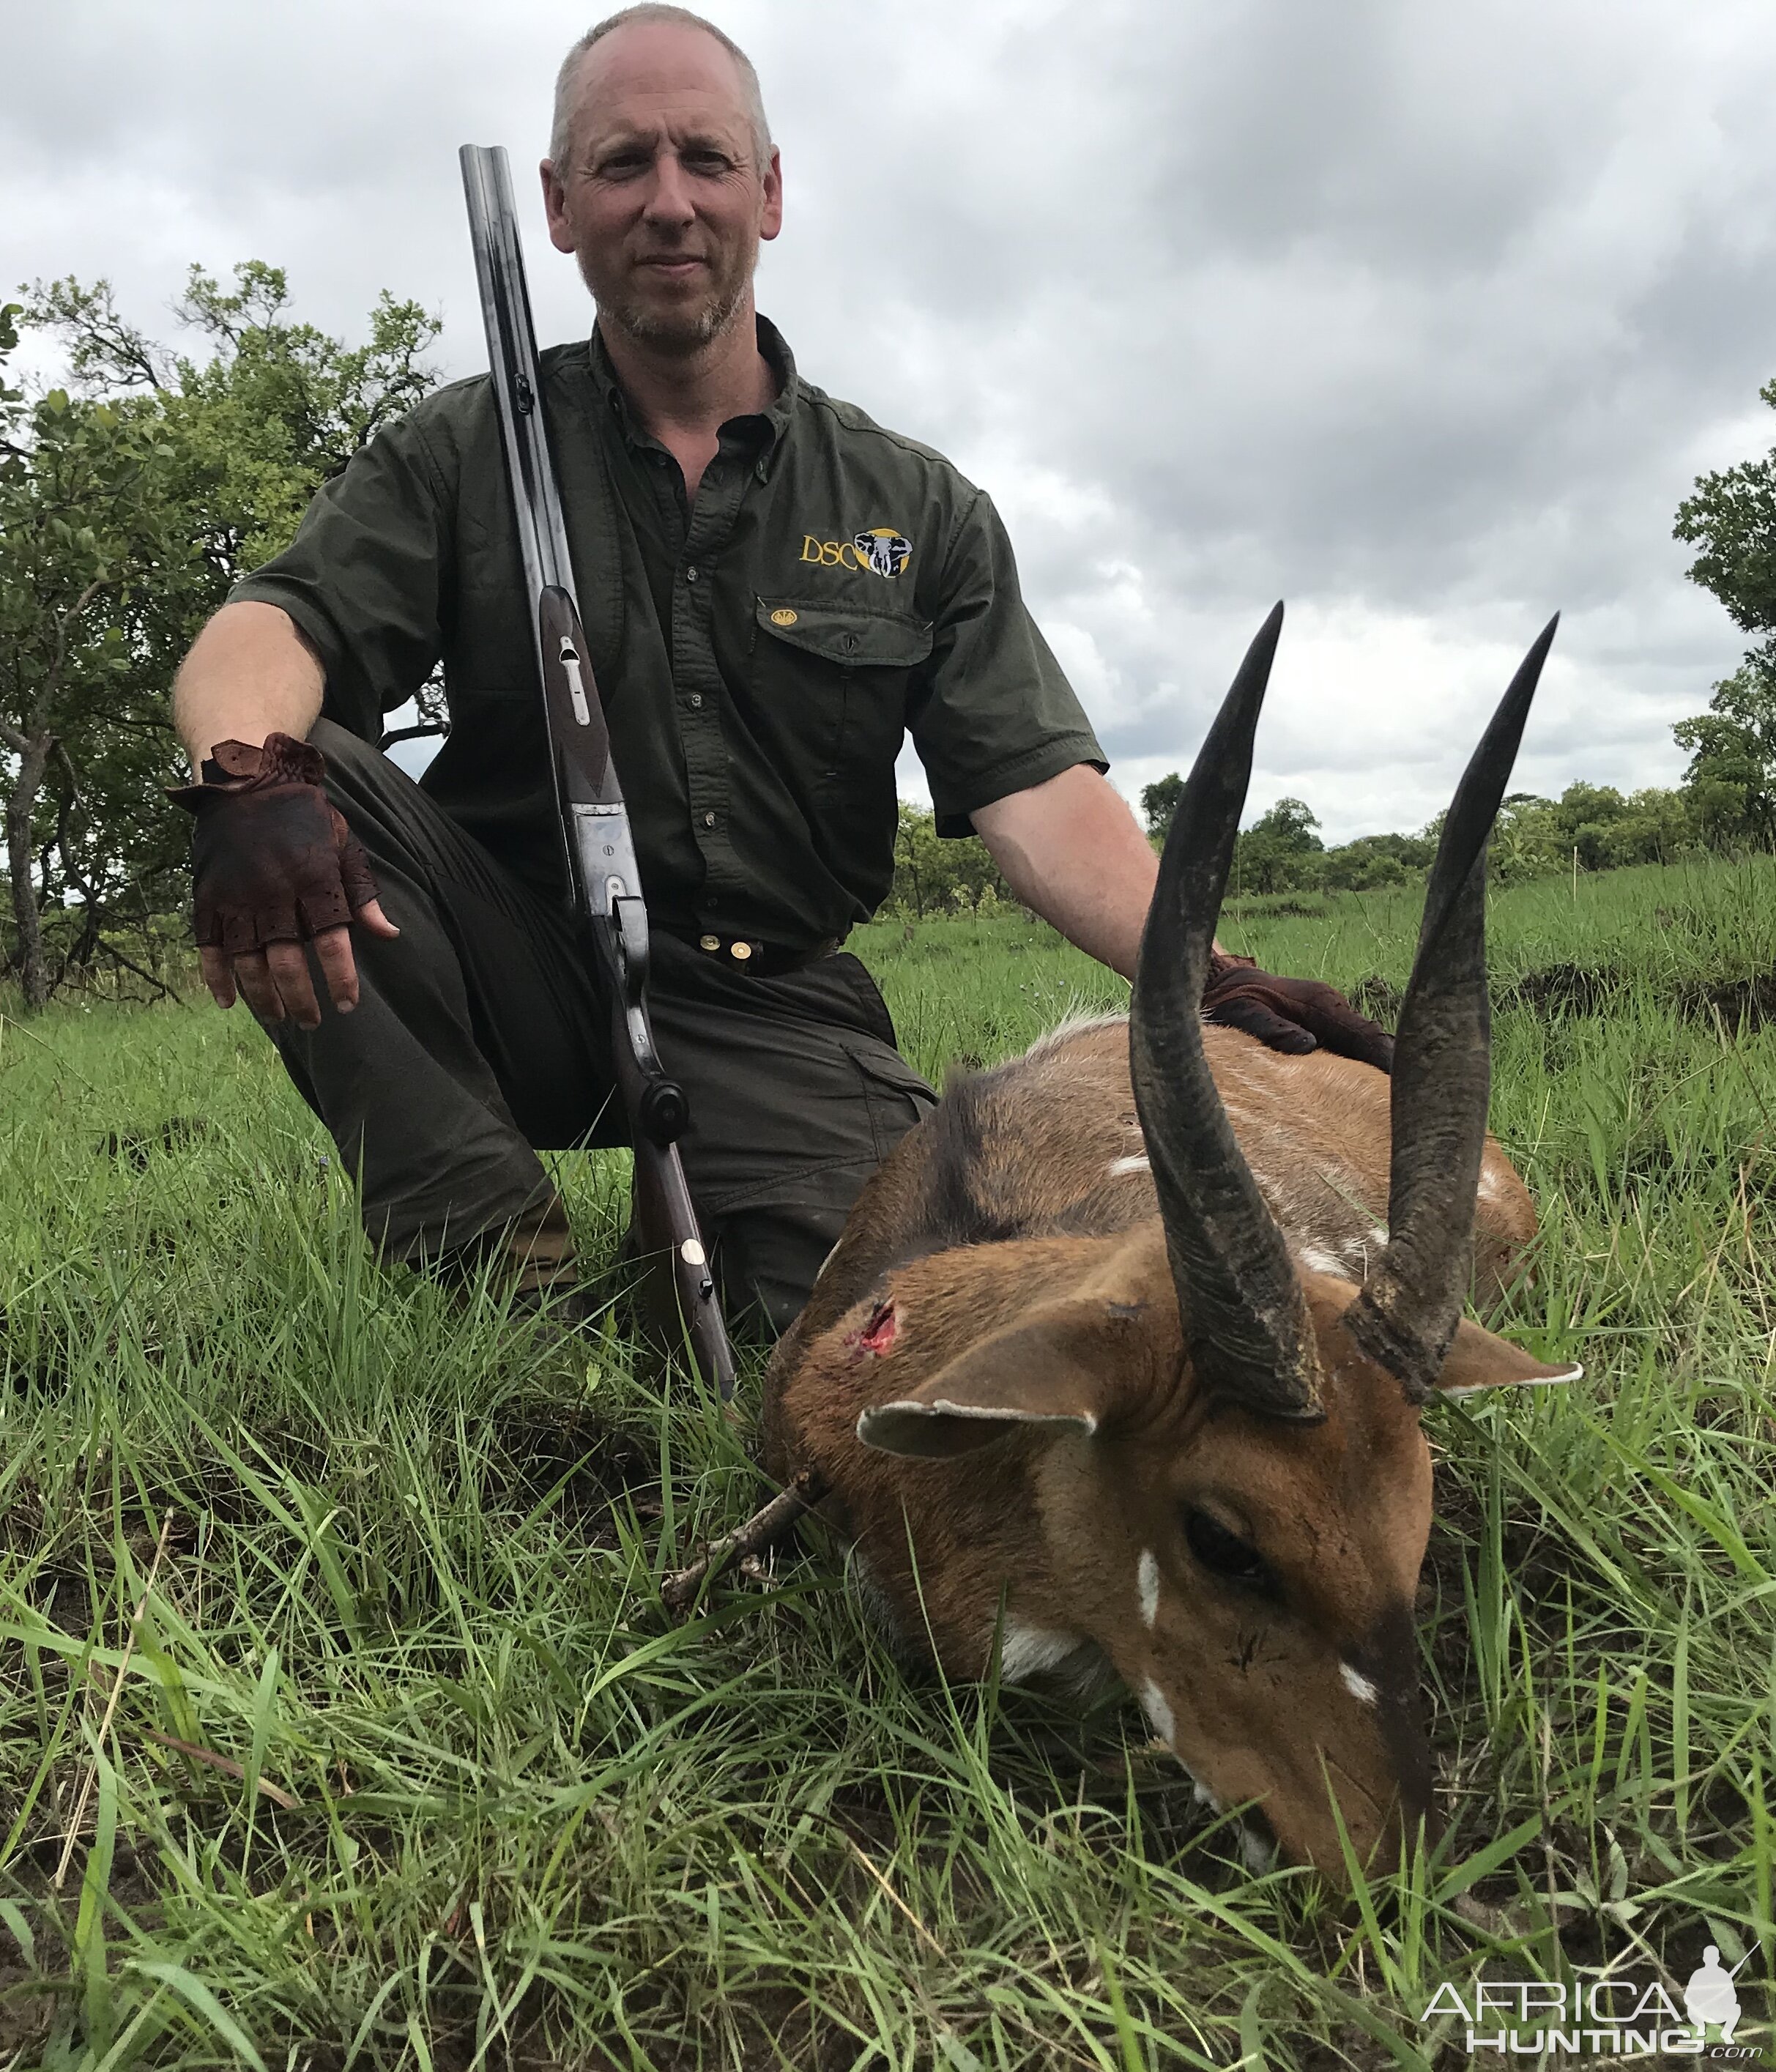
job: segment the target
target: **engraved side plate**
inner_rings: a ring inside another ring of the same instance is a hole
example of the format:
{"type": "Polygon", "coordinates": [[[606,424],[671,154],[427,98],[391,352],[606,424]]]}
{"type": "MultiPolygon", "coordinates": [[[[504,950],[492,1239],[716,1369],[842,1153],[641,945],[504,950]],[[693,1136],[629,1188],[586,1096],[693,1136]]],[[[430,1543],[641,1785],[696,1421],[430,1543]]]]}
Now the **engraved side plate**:
{"type": "Polygon", "coordinates": [[[615,898],[641,894],[640,879],[627,809],[621,802],[610,804],[574,804],[569,811],[577,861],[590,911],[596,915],[609,915],[615,898]]]}

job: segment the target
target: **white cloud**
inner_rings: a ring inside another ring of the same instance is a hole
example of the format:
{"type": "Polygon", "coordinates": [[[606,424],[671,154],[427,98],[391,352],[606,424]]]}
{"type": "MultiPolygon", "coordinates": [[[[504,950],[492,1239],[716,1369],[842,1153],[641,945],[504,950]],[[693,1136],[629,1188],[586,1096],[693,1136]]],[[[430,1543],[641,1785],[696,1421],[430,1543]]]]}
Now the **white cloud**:
{"type": "MultiPolygon", "coordinates": [[[[1567,613],[1522,767],[1529,783],[1671,782],[1682,766],[1668,730],[1736,660],[1741,643],[1721,610],[1687,585],[1671,516],[1696,472],[1763,450],[1776,428],[1752,399],[1776,368],[1776,15],[1763,3],[1485,0],[1458,10],[1382,0],[1309,8],[1296,0],[1104,0],[1098,7],[906,0],[892,8],[712,0],[711,12],[754,52],[784,154],[790,212],[760,290],[812,379],[953,455],[1005,510],[1031,602],[1092,709],[1125,790],[1186,760],[1245,641],[1276,595],[1292,606],[1252,796],[1305,796],[1333,837],[1422,821],[1442,804],[1493,696],[1550,610],[1567,613]]],[[[442,309],[447,371],[475,370],[483,356],[454,154],[461,141],[505,141],[520,174],[541,146],[559,53],[583,23],[550,6],[300,0],[274,10],[206,0],[93,1],[9,20],[7,105],[0,113],[0,281],[107,273],[137,319],[160,329],[187,264],[261,257],[286,266],[303,314],[352,330],[383,286],[442,309]]],[[[584,328],[582,291],[538,233],[531,241],[532,289],[545,337],[584,328]]]]}

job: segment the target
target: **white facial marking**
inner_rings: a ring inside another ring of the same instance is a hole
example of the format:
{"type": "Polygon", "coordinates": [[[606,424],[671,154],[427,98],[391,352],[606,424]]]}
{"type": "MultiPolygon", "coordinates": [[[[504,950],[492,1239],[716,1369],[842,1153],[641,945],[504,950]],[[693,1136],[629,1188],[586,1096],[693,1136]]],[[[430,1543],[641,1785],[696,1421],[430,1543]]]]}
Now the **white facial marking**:
{"type": "Polygon", "coordinates": [[[1150,1160],[1145,1153],[1118,1157],[1109,1162],[1108,1173],[1112,1177],[1119,1177],[1135,1173],[1150,1170],[1150,1160]]]}
{"type": "Polygon", "coordinates": [[[1169,1746],[1173,1745],[1175,1732],[1175,1722],[1171,1708],[1156,1683],[1150,1677],[1144,1681],[1139,1696],[1143,1712],[1154,1735],[1169,1746]]]}
{"type": "Polygon", "coordinates": [[[1083,1645],[1079,1636],[1024,1623],[1006,1618],[1001,1641],[1000,1674],[1001,1683],[1014,1684],[1056,1668],[1083,1645]]]}
{"type": "Polygon", "coordinates": [[[1347,1278],[1346,1268],[1342,1260],[1321,1248],[1308,1245],[1303,1248],[1300,1256],[1303,1264],[1315,1272],[1347,1278]]]}
{"type": "Polygon", "coordinates": [[[1266,1873],[1274,1867],[1278,1855],[1276,1844],[1248,1827],[1242,1826],[1240,1837],[1241,1852],[1248,1870],[1256,1876],[1266,1873]]]}
{"type": "Polygon", "coordinates": [[[1137,1589],[1142,1620],[1149,1630],[1156,1625],[1160,1590],[1160,1576],[1156,1558],[1151,1550],[1143,1550],[1137,1563],[1137,1589]]]}
{"type": "Polygon", "coordinates": [[[1371,1230],[1369,1243],[1378,1248],[1384,1249],[1389,1242],[1389,1231],[1385,1225],[1377,1224],[1371,1230]]]}
{"type": "Polygon", "coordinates": [[[1364,1704],[1373,1706],[1376,1704],[1378,1696],[1377,1688],[1374,1683],[1347,1663],[1340,1663],[1340,1674],[1346,1688],[1354,1697],[1364,1704]]]}

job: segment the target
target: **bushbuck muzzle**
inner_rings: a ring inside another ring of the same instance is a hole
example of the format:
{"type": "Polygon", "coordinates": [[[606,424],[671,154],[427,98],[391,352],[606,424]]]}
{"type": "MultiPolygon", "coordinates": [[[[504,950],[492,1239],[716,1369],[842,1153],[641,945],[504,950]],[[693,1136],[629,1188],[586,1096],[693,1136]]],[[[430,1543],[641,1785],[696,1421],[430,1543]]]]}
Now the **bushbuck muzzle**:
{"type": "Polygon", "coordinates": [[[857,1569],[898,1645],[964,1677],[989,1673],[1120,1678],[1207,1798],[1253,1807],[1256,1843],[1342,1878],[1348,1857],[1383,1868],[1415,1832],[1436,1827],[1412,1608],[1431,1522],[1432,1468],[1419,1412],[1433,1392],[1570,1379],[1461,1315],[1471,1281],[1493,1296],[1536,1232],[1527,1193],[1486,1131],[1489,1032],[1484,944],[1486,845],[1554,626],[1531,648],[1461,781],[1438,847],[1390,1079],[1350,1059],[1285,1056],[1200,1020],[1198,1005],[1249,776],[1254,734],[1281,622],[1280,605],[1252,646],[1193,770],[1164,851],[1128,1018],[1063,1030],[1009,1066],[958,1083],[876,1174],[766,1381],[767,1459],[779,1475],[814,1468],[832,1488],[823,1512],[854,1541],[857,1569]]]}

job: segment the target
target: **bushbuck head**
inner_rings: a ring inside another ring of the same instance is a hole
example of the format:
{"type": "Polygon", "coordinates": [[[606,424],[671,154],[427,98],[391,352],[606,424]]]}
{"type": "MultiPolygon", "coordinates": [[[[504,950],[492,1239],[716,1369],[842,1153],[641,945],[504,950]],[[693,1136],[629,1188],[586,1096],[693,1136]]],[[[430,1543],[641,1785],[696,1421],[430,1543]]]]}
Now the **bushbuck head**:
{"type": "Polygon", "coordinates": [[[1484,913],[1486,843],[1554,627],[1531,650],[1462,779],[1440,841],[1398,1033],[1392,1083],[1388,1232],[1363,1284],[1303,1266],[1266,1207],[1230,1126],[1207,1060],[1198,1005],[1250,771],[1252,739],[1281,620],[1280,606],[1254,643],[1192,771],[1166,847],[1134,988],[1128,1039],[1132,1084],[1157,1203],[1117,1230],[1042,1234],[903,1253],[856,1306],[796,1350],[787,1408],[803,1457],[821,1461],[879,1589],[953,1671],[980,1673],[999,1634],[1006,1675],[1105,1657],[1207,1796],[1256,1803],[1284,1852],[1342,1876],[1345,1842],[1373,1868],[1395,1859],[1403,1832],[1432,1819],[1429,1753],[1419,1723],[1413,1597],[1430,1528],[1432,1466],[1419,1412],[1433,1392],[1571,1379],[1462,1318],[1490,1085],[1484,913]]]}

